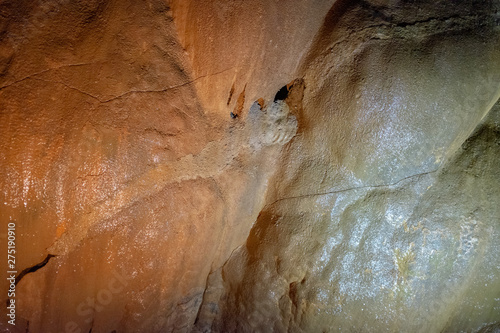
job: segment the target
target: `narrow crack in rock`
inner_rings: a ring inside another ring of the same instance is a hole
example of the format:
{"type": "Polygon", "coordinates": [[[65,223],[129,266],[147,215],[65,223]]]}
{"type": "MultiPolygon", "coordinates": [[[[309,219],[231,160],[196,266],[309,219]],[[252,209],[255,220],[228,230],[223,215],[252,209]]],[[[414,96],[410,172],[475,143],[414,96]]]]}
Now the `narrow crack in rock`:
{"type": "Polygon", "coordinates": [[[15,281],[15,285],[17,285],[25,275],[35,272],[40,269],[44,267],[49,261],[49,260],[54,257],[58,257],[56,256],[58,255],[48,254],[43,261],[30,267],[26,268],[16,277],[15,281]]]}
{"type": "MultiPolygon", "coordinates": [[[[14,285],[16,285],[28,274],[33,273],[44,267],[50,260],[51,258],[56,257],[58,255],[48,254],[42,262],[26,268],[22,270],[19,274],[15,279],[14,285]]],[[[10,303],[10,298],[8,298],[7,301],[6,306],[8,307],[10,303]]]]}
{"type": "MultiPolygon", "coordinates": [[[[25,80],[30,79],[56,84],[60,84],[70,89],[78,92],[98,101],[99,103],[103,104],[108,103],[127,96],[132,94],[147,93],[160,93],[175,89],[177,89],[187,85],[189,85],[201,79],[221,74],[231,70],[235,67],[233,67],[214,73],[200,76],[184,83],[156,90],[132,90],[105,100],[103,100],[98,97],[80,89],[72,86],[64,82],[60,81],[56,81],[44,79],[33,77],[27,77],[13,83],[12,84],[20,82],[25,80]]],[[[41,72],[34,75],[35,76],[47,72],[48,70],[41,72]]],[[[4,88],[10,85],[0,88],[0,90],[4,88]]]]}
{"type": "Polygon", "coordinates": [[[50,68],[43,70],[39,72],[33,73],[20,79],[14,81],[5,85],[0,87],[0,91],[15,84],[19,83],[28,79],[31,79],[35,77],[33,76],[37,76],[45,73],[50,71],[62,69],[62,68],[73,67],[84,66],[97,64],[100,62],[96,62],[94,63],[85,63],[73,64],[63,65],[58,67],[50,68]]]}
{"type": "Polygon", "coordinates": [[[286,197],[280,198],[269,204],[267,206],[271,206],[281,201],[295,199],[300,199],[310,197],[327,195],[332,194],[336,194],[351,191],[365,189],[386,187],[395,186],[400,183],[406,180],[417,177],[424,176],[429,174],[436,173],[441,168],[437,168],[437,169],[430,171],[416,174],[405,177],[393,183],[385,184],[373,185],[369,185],[338,190],[321,193],[306,194],[297,196],[286,197]]]}

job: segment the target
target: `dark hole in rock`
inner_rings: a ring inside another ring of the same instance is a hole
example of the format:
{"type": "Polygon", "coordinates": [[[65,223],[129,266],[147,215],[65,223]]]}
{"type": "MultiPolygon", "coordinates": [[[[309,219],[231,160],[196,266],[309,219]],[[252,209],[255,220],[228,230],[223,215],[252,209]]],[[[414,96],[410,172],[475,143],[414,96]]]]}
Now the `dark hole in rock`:
{"type": "Polygon", "coordinates": [[[287,86],[288,85],[284,85],[276,94],[274,100],[275,102],[279,100],[285,100],[288,96],[289,90],[287,86]]]}

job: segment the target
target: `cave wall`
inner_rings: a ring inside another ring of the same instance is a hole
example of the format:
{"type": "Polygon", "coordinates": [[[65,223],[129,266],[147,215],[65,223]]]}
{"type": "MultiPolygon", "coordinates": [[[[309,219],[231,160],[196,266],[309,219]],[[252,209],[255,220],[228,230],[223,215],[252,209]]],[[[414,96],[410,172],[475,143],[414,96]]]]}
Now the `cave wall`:
{"type": "MultiPolygon", "coordinates": [[[[21,277],[16,287],[17,325],[9,325],[3,308],[0,330],[8,332],[274,332],[485,331],[498,329],[500,314],[499,183],[500,59],[499,1],[403,1],[391,0],[349,1],[138,1],[126,0],[89,1],[48,0],[44,1],[5,1],[0,4],[0,173],[2,227],[12,220],[16,223],[17,241],[16,270],[44,266],[21,277]]],[[[6,299],[8,282],[1,281],[2,301],[6,299]]]]}

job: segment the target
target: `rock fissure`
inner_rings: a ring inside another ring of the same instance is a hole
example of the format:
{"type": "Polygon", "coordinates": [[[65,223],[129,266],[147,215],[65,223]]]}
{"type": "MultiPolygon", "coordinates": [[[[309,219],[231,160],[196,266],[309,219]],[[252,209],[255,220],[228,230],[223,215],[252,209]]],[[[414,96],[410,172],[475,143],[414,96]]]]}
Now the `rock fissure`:
{"type": "Polygon", "coordinates": [[[194,326],[196,326],[199,320],[202,309],[203,306],[206,298],[206,294],[209,287],[209,279],[212,272],[209,272],[207,275],[205,283],[205,286],[200,303],[198,307],[197,312],[195,317],[194,326]]]}
{"type": "Polygon", "coordinates": [[[132,90],[106,100],[102,100],[101,103],[108,103],[113,101],[127,96],[131,94],[150,93],[160,93],[175,89],[177,89],[193,83],[201,79],[209,77],[218,75],[224,73],[233,69],[233,66],[232,68],[228,68],[224,70],[210,74],[202,75],[184,83],[156,90],[153,89],[149,90],[132,90]]]}
{"type": "Polygon", "coordinates": [[[350,191],[366,189],[375,188],[388,187],[395,186],[402,182],[406,180],[431,174],[435,173],[441,169],[439,167],[438,169],[426,172],[420,173],[405,177],[393,183],[385,184],[373,185],[369,185],[338,190],[320,193],[307,194],[295,196],[280,198],[267,205],[267,206],[271,206],[281,201],[287,200],[307,198],[310,197],[320,196],[332,194],[337,194],[350,191]]]}
{"type": "Polygon", "coordinates": [[[60,84],[70,89],[78,92],[98,101],[99,103],[103,104],[111,102],[125,97],[132,94],[149,93],[161,93],[176,89],[192,84],[201,79],[221,74],[228,71],[232,70],[234,68],[229,68],[215,73],[199,76],[191,80],[184,83],[168,87],[161,89],[153,90],[155,89],[147,90],[132,90],[108,99],[102,99],[98,97],[80,89],[72,86],[64,82],[60,81],[56,81],[38,78],[34,77],[58,68],[54,68],[52,69],[48,69],[43,71],[24,78],[2,87],[0,87],[0,91],[3,89],[20,82],[27,80],[32,79],[49,83],[60,84]]]}
{"type": "Polygon", "coordinates": [[[57,257],[57,255],[49,254],[48,254],[43,261],[30,267],[23,269],[20,274],[16,277],[15,282],[16,286],[27,274],[33,273],[44,267],[49,262],[51,258],[57,257]]]}
{"type": "Polygon", "coordinates": [[[26,76],[20,79],[16,80],[1,87],[0,86],[0,91],[6,88],[21,82],[29,79],[33,79],[36,76],[52,71],[70,67],[86,66],[91,65],[98,64],[100,63],[81,63],[77,64],[72,64],[64,65],[57,67],[49,68],[26,76]]]}
{"type": "Polygon", "coordinates": [[[330,52],[341,44],[351,41],[357,36],[360,37],[367,37],[362,41],[386,39],[390,37],[395,38],[408,38],[421,37],[427,35],[434,35],[443,32],[456,31],[479,26],[490,26],[489,21],[494,19],[490,16],[474,16],[462,17],[454,15],[446,18],[431,18],[424,20],[412,22],[392,23],[375,24],[359,29],[352,29],[349,35],[334,43],[328,48],[328,52],[330,52]],[[418,33],[410,34],[404,34],[403,31],[398,33],[399,28],[406,30],[416,27],[422,30],[431,25],[433,28],[426,33],[423,31],[418,31],[418,33]],[[387,37],[381,37],[379,33],[386,33],[387,37]]]}

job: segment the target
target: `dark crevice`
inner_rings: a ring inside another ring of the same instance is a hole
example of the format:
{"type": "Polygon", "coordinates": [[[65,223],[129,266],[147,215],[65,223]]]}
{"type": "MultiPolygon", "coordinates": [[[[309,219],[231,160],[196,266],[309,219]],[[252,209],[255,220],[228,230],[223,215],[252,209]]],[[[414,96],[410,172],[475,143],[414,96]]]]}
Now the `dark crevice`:
{"type": "Polygon", "coordinates": [[[405,28],[412,26],[426,24],[436,22],[444,22],[457,19],[461,19],[465,17],[458,15],[451,15],[453,16],[443,17],[430,17],[422,20],[418,20],[409,22],[395,22],[394,24],[396,27],[405,28]]]}
{"type": "Polygon", "coordinates": [[[15,285],[17,285],[23,277],[27,274],[35,272],[43,267],[48,263],[51,258],[56,257],[56,255],[48,254],[43,261],[33,266],[26,268],[16,277],[15,281],[15,285]]]}
{"type": "Polygon", "coordinates": [[[167,133],[162,131],[155,128],[149,127],[144,130],[145,133],[151,133],[156,134],[162,137],[174,137],[180,134],[181,133],[167,133]]]}
{"type": "Polygon", "coordinates": [[[230,113],[232,114],[231,116],[233,119],[237,117],[242,114],[244,108],[245,100],[245,96],[246,86],[245,84],[244,88],[238,97],[236,104],[233,111],[230,113]]]}
{"type": "Polygon", "coordinates": [[[207,276],[205,284],[205,288],[203,292],[202,298],[200,303],[195,319],[194,324],[195,328],[196,326],[199,322],[201,311],[202,313],[202,308],[204,304],[206,296],[207,291],[209,287],[209,280],[210,276],[212,273],[212,271],[208,273],[207,276]]]}
{"type": "Polygon", "coordinates": [[[233,94],[234,94],[235,89],[234,82],[230,90],[228,99],[227,103],[228,107],[232,99],[233,94]]]}
{"type": "Polygon", "coordinates": [[[274,98],[274,102],[275,102],[279,100],[285,100],[288,96],[289,90],[287,85],[285,85],[277,92],[274,98]]]}
{"type": "MultiPolygon", "coordinates": [[[[490,16],[479,8],[475,9],[474,12],[467,13],[456,13],[454,14],[450,13],[447,15],[421,18],[413,21],[404,22],[397,17],[397,12],[401,10],[403,6],[385,4],[387,5],[377,5],[365,0],[361,0],[359,3],[360,8],[372,15],[373,19],[378,19],[395,27],[405,28],[421,24],[424,24],[436,22],[443,22],[456,19],[467,19],[476,20],[490,16]]],[[[439,15],[439,12],[435,13],[439,15]]]]}

